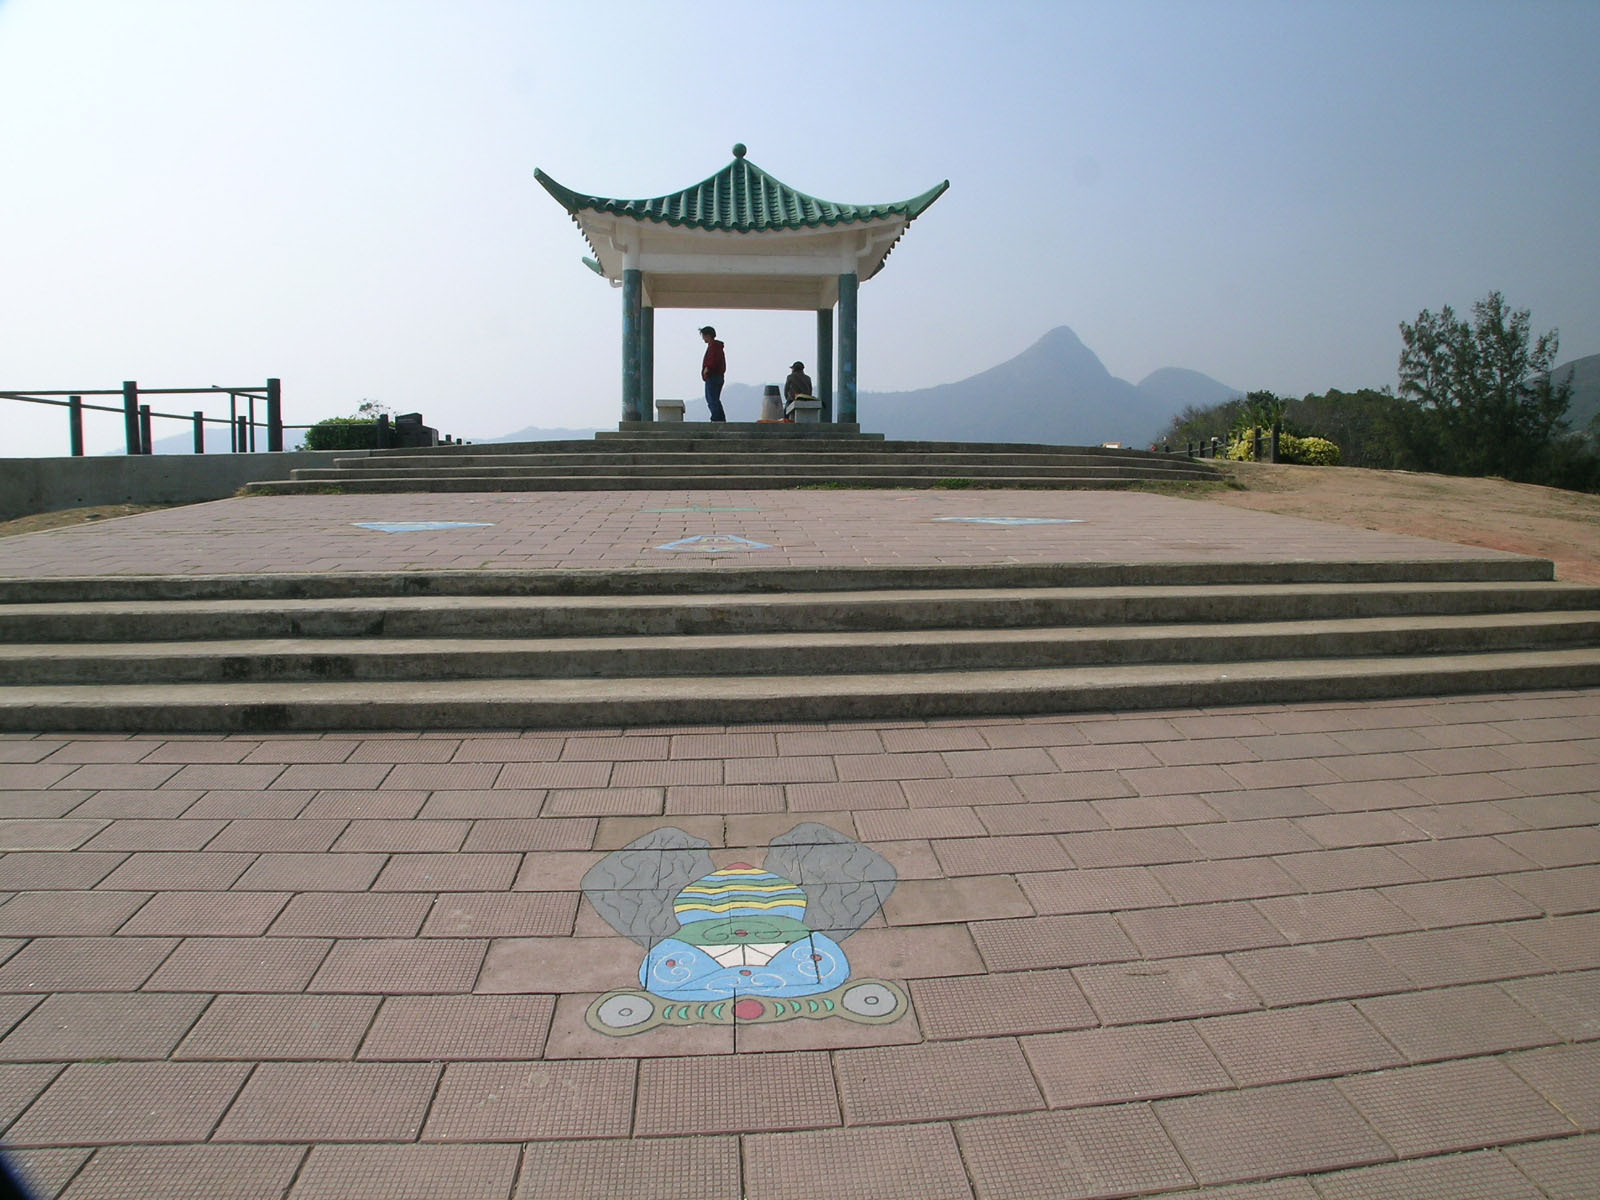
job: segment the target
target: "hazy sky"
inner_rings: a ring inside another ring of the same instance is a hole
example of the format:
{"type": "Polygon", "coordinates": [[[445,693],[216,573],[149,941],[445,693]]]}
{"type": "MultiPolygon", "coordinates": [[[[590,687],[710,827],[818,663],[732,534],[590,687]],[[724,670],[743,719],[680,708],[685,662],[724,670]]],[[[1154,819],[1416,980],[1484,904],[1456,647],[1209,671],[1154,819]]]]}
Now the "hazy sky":
{"type": "MultiPolygon", "coordinates": [[[[724,167],[737,140],[761,168],[810,194],[850,203],[903,200],[948,177],[952,189],[913,225],[882,274],[861,288],[860,386],[893,391],[960,379],[1014,355],[1055,325],[1070,325],[1113,373],[1134,381],[1160,366],[1189,366],[1234,386],[1292,393],[1393,384],[1400,321],[1450,302],[1461,310],[1493,288],[1562,336],[1562,359],[1600,352],[1600,2],[1270,2],[873,2],[719,5],[535,0],[0,0],[0,389],[241,384],[280,375],[291,423],[348,414],[367,397],[468,438],[537,426],[611,425],[620,409],[620,294],[581,266],[582,237],[532,177],[536,165],[575,189],[631,198],[676,191],[724,167]]],[[[811,314],[666,311],[657,314],[657,395],[698,395],[699,324],[712,320],[727,339],[731,381],[780,382],[789,360],[815,356],[811,314]]],[[[65,454],[65,415],[1,400],[5,454],[65,454]]],[[[90,419],[90,451],[120,445],[117,417],[90,419]]]]}

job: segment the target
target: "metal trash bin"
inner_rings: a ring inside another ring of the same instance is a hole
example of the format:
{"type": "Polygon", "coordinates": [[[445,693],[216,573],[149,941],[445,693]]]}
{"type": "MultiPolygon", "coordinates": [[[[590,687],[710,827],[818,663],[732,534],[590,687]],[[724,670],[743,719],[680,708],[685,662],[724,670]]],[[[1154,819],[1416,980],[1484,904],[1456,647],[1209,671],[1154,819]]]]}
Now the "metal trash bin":
{"type": "Polygon", "coordinates": [[[784,420],[783,401],[781,388],[777,385],[766,385],[763,393],[761,421],[776,421],[780,422],[784,420]]]}

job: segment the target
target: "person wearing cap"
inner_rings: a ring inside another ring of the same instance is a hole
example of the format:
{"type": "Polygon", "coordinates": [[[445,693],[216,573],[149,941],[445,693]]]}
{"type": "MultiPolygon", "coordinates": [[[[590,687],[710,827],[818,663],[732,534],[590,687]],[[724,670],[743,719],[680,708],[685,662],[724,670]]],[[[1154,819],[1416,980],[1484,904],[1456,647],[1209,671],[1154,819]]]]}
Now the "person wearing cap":
{"type": "Polygon", "coordinates": [[[720,398],[726,374],[726,364],[723,341],[717,340],[715,327],[707,326],[698,330],[707,347],[702,364],[702,378],[704,382],[705,396],[712,422],[726,422],[726,417],[720,398]]]}
{"type": "Polygon", "coordinates": [[[791,372],[787,378],[784,387],[785,410],[787,410],[797,397],[812,397],[812,380],[805,374],[803,362],[797,361],[792,364],[791,372]]]}

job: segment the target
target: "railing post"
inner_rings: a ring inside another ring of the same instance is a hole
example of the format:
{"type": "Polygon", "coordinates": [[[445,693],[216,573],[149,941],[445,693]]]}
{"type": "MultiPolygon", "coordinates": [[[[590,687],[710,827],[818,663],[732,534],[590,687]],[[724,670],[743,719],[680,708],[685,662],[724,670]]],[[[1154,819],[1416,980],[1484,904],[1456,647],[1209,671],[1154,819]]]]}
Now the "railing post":
{"type": "Polygon", "coordinates": [[[238,437],[237,395],[229,392],[230,402],[230,413],[228,422],[229,430],[229,447],[230,453],[237,453],[240,448],[238,437]]]}
{"type": "Polygon", "coordinates": [[[1271,434],[1270,455],[1270,461],[1275,463],[1279,460],[1281,428],[1281,422],[1275,422],[1272,428],[1271,434]]]}
{"type": "Polygon", "coordinates": [[[69,399],[69,432],[70,454],[74,457],[84,457],[83,419],[82,400],[80,395],[71,395],[69,399]]]}
{"type": "Polygon", "coordinates": [[[266,383],[266,415],[268,430],[268,443],[267,448],[269,452],[282,452],[284,448],[283,437],[283,423],[281,407],[281,384],[278,378],[269,378],[266,383]]]}
{"type": "Polygon", "coordinates": [[[204,419],[202,411],[196,410],[193,414],[193,435],[194,453],[201,454],[205,453],[204,434],[204,419]]]}
{"type": "Polygon", "coordinates": [[[380,413],[377,418],[377,447],[381,449],[390,448],[391,443],[389,414],[385,413],[380,413]]]}
{"type": "Polygon", "coordinates": [[[1261,431],[1260,427],[1252,427],[1251,431],[1252,451],[1252,460],[1259,462],[1261,459],[1261,431]]]}
{"type": "Polygon", "coordinates": [[[140,434],[138,404],[138,390],[136,381],[124,381],[122,385],[125,428],[126,453],[132,455],[140,453],[140,434]]]}
{"type": "Polygon", "coordinates": [[[139,410],[140,453],[144,455],[152,455],[153,447],[151,427],[151,410],[149,405],[140,405],[139,410]]]}
{"type": "Polygon", "coordinates": [[[235,453],[244,453],[248,436],[246,425],[246,418],[243,414],[236,417],[234,443],[236,448],[235,453]]]}
{"type": "Polygon", "coordinates": [[[256,452],[256,435],[255,396],[252,392],[247,398],[248,424],[248,448],[251,453],[256,452]]]}

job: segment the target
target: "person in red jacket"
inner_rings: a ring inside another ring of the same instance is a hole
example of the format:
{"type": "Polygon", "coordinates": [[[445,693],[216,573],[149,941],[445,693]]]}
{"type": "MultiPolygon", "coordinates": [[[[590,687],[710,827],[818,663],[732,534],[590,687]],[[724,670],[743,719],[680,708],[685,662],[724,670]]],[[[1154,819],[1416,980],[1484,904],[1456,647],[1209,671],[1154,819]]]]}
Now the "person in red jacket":
{"type": "Polygon", "coordinates": [[[726,373],[726,362],[723,342],[716,339],[715,327],[705,326],[699,331],[707,347],[702,364],[702,378],[704,382],[706,403],[710,412],[710,420],[714,422],[726,422],[726,416],[720,400],[726,373]]]}

